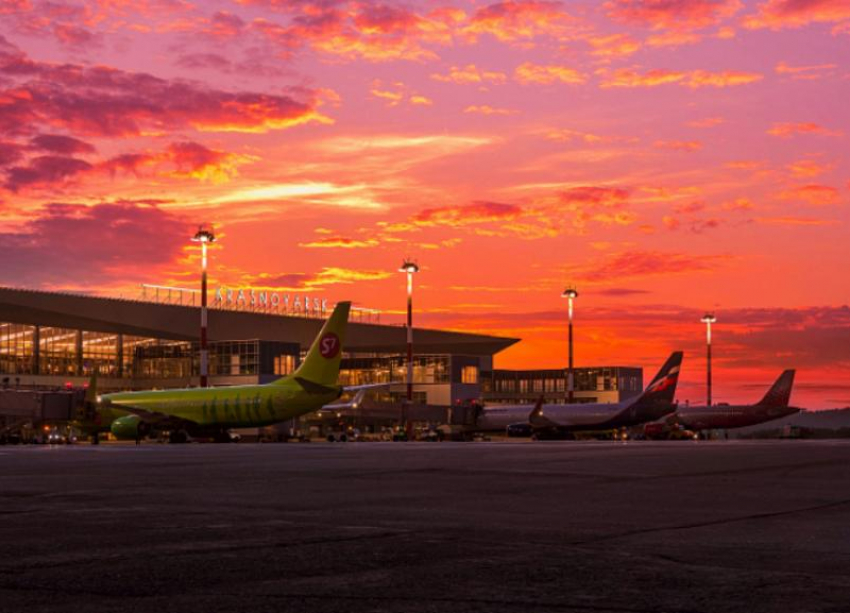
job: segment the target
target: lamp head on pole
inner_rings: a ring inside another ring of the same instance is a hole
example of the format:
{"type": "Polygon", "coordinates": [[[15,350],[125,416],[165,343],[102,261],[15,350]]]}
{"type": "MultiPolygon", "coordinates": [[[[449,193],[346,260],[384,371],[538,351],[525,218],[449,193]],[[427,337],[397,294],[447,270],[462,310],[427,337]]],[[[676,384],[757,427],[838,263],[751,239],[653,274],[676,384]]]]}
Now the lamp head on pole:
{"type": "Polygon", "coordinates": [[[711,324],[716,322],[716,318],[714,314],[712,313],[706,313],[706,314],[701,320],[702,323],[711,324]]]}
{"type": "Polygon", "coordinates": [[[400,272],[404,272],[410,274],[419,272],[419,268],[418,264],[414,261],[410,259],[406,259],[403,263],[399,270],[400,272]]]}
{"type": "Polygon", "coordinates": [[[566,298],[570,301],[568,302],[569,308],[569,315],[570,321],[572,321],[573,313],[573,300],[578,297],[578,292],[574,287],[570,287],[565,289],[561,296],[562,298],[566,298]]]}
{"type": "Polygon", "coordinates": [[[209,243],[215,242],[215,236],[212,230],[207,228],[203,226],[199,226],[198,232],[194,236],[191,240],[194,242],[209,243]]]}

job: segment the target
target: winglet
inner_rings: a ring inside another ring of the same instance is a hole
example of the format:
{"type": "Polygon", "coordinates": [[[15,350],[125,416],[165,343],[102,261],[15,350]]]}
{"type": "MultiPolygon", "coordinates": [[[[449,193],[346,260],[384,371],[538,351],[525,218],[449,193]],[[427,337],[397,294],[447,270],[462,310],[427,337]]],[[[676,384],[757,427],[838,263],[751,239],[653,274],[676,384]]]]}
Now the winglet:
{"type": "Polygon", "coordinates": [[[552,422],[544,415],[543,408],[544,397],[541,395],[528,417],[528,422],[534,426],[547,426],[552,425],[552,422]]]}

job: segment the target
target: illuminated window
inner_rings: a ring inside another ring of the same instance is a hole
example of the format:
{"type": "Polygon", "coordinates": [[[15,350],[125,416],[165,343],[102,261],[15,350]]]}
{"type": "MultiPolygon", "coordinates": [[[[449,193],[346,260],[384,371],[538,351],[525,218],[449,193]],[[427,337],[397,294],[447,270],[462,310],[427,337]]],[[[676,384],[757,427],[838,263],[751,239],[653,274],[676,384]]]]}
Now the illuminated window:
{"type": "Polygon", "coordinates": [[[477,366],[463,366],[461,373],[461,382],[465,384],[477,384],[478,382],[479,370],[477,366]]]}
{"type": "Polygon", "coordinates": [[[292,373],[295,369],[295,356],[293,355],[284,354],[275,357],[274,362],[274,375],[286,375],[292,373]]]}

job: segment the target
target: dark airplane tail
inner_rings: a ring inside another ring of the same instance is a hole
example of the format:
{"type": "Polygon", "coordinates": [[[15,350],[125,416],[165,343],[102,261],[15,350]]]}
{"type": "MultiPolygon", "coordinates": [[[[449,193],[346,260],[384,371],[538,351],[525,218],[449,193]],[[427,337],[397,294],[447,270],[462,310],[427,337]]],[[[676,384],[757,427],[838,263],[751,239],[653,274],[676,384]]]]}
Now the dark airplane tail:
{"type": "Polygon", "coordinates": [[[668,359],[647,387],[633,406],[641,405],[642,406],[671,406],[674,402],[676,389],[679,377],[680,369],[683,358],[683,352],[677,351],[672,353],[668,359]]]}
{"type": "Polygon", "coordinates": [[[758,404],[762,406],[777,407],[786,407],[789,403],[795,375],[795,369],[789,369],[784,371],[768,391],[764,397],[758,404]]]}

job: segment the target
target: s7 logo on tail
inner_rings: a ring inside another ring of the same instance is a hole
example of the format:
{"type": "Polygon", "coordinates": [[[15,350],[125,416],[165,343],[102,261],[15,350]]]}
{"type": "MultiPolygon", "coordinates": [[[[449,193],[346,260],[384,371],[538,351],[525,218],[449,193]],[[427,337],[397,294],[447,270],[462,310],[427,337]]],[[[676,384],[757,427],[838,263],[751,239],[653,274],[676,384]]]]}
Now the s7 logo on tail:
{"type": "Polygon", "coordinates": [[[340,342],[339,338],[336,334],[329,332],[320,339],[319,346],[320,354],[327,359],[332,359],[338,355],[340,348],[340,342]]]}

